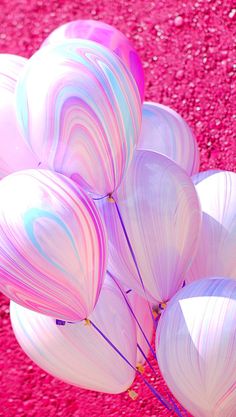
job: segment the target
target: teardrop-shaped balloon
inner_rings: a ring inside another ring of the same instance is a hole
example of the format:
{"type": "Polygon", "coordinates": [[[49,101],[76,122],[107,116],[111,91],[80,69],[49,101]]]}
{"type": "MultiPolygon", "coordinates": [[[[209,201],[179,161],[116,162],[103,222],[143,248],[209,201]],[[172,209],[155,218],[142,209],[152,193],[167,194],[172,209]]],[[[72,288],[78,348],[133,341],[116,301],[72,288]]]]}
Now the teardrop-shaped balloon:
{"type": "Polygon", "coordinates": [[[196,255],[186,275],[186,281],[191,282],[197,279],[213,276],[225,276],[229,278],[236,278],[236,185],[236,173],[225,171],[219,171],[207,177],[205,176],[201,181],[197,183],[196,188],[203,211],[203,217],[198,248],[196,255]]]}
{"type": "Polygon", "coordinates": [[[92,200],[77,187],[75,183],[63,175],[44,170],[25,170],[10,175],[1,180],[0,187],[0,290],[11,299],[22,305],[31,309],[51,316],[68,320],[81,320],[89,315],[97,302],[106,269],[106,235],[102,221],[92,200]]]}
{"type": "Polygon", "coordinates": [[[125,391],[132,383],[135,377],[136,355],[136,334],[135,325],[126,303],[119,289],[114,283],[105,281],[97,305],[89,318],[108,339],[124,356],[131,363],[131,367],[98,332],[89,321],[70,324],[56,325],[55,319],[29,310],[12,302],[10,308],[12,326],[16,337],[23,350],[36,364],[52,375],[68,383],[87,389],[115,394],[125,391]]]}
{"type": "Polygon", "coordinates": [[[126,36],[114,27],[111,26],[103,22],[94,20],[75,20],[62,25],[54,30],[46,39],[41,46],[56,44],[62,42],[66,39],[82,39],[94,41],[106,47],[117,55],[124,63],[131,72],[135,80],[138,87],[141,99],[143,102],[144,90],[144,74],[142,64],[138,54],[129,40],[126,36]]]}
{"type": "Polygon", "coordinates": [[[184,169],[187,173],[190,176],[198,172],[199,168],[199,152],[197,143],[192,131],[183,118],[176,112],[170,108],[159,103],[145,102],[142,111],[142,125],[138,145],[138,149],[154,151],[165,155],[174,161],[184,169]]]}
{"type": "Polygon", "coordinates": [[[25,142],[18,128],[15,107],[15,97],[14,95],[17,81],[21,73],[27,62],[27,59],[19,56],[8,54],[0,54],[0,179],[9,174],[15,171],[28,168],[36,168],[39,162],[25,142]]]}
{"type": "Polygon", "coordinates": [[[138,138],[141,122],[141,102],[136,84],[130,72],[118,57],[106,48],[95,42],[84,40],[66,40],[62,43],[46,47],[41,49],[29,60],[19,81],[16,93],[18,116],[25,138],[44,166],[66,175],[76,181],[87,190],[97,195],[106,195],[114,191],[120,183],[131,161],[138,138]]]}
{"type": "Polygon", "coordinates": [[[184,407],[195,417],[232,417],[236,415],[236,329],[235,325],[236,319],[236,281],[224,278],[200,280],[186,286],[170,301],[161,317],[157,330],[156,340],[157,360],[163,376],[171,391],[184,407]]]}
{"type": "Polygon", "coordinates": [[[109,249],[108,270],[128,287],[134,289],[141,295],[147,297],[151,301],[155,300],[159,302],[169,300],[182,285],[185,274],[197,246],[201,219],[201,211],[196,191],[192,181],[184,171],[172,161],[164,156],[150,151],[136,151],[130,168],[117,192],[113,194],[115,203],[110,199],[103,199],[96,201],[98,207],[107,227],[109,242],[109,249]]]}

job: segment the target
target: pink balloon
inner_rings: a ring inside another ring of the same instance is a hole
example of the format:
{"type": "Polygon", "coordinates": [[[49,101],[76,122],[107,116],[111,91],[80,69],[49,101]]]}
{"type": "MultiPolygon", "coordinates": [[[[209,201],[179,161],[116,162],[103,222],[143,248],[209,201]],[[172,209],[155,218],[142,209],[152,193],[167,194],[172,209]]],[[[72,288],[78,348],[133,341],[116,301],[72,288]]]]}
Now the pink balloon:
{"type": "Polygon", "coordinates": [[[27,168],[36,168],[39,162],[25,142],[18,128],[17,124],[15,108],[15,97],[14,95],[17,81],[27,62],[27,59],[19,56],[7,54],[0,54],[0,179],[12,172],[27,168]]]}
{"type": "Polygon", "coordinates": [[[11,299],[24,306],[44,314],[67,320],[80,320],[86,318],[94,308],[98,298],[106,269],[106,233],[98,212],[92,200],[69,179],[63,175],[44,170],[25,170],[10,175],[1,180],[0,187],[0,290],[11,299]]]}
{"type": "Polygon", "coordinates": [[[62,43],[45,47],[40,50],[29,60],[19,81],[16,94],[18,114],[25,138],[44,166],[66,175],[76,181],[87,190],[98,195],[106,195],[114,191],[119,185],[131,161],[138,138],[141,121],[141,102],[135,82],[132,76],[118,57],[106,48],[95,42],[83,40],[66,40],[62,43]]]}
{"type": "Polygon", "coordinates": [[[203,179],[196,184],[196,188],[203,211],[203,217],[198,248],[196,255],[186,275],[186,281],[191,282],[201,278],[215,276],[224,276],[236,279],[236,186],[236,173],[224,171],[211,172],[211,175],[206,176],[207,172],[203,174],[203,179]]]}
{"type": "Polygon", "coordinates": [[[36,364],[52,375],[68,383],[87,389],[115,394],[126,391],[132,383],[135,377],[136,355],[136,335],[135,324],[125,301],[119,289],[114,283],[105,281],[97,305],[89,318],[106,336],[124,356],[134,368],[128,365],[91,324],[86,326],[84,322],[71,324],[67,323],[63,326],[58,326],[53,318],[31,311],[12,302],[10,308],[12,326],[16,337],[23,350],[36,364]]]}
{"type": "Polygon", "coordinates": [[[156,340],[157,360],[164,379],[172,392],[181,404],[195,417],[232,417],[236,415],[236,375],[235,371],[236,363],[236,281],[224,278],[214,278],[196,281],[184,287],[169,303],[162,315],[157,329],[156,340]]]}
{"type": "Polygon", "coordinates": [[[197,142],[191,129],[182,117],[172,109],[159,103],[145,102],[142,111],[142,126],[137,149],[154,151],[165,155],[174,161],[186,171],[189,176],[190,176],[198,172],[199,168],[199,152],[197,142]]]}
{"type": "Polygon", "coordinates": [[[82,39],[94,41],[106,47],[116,54],[124,63],[131,72],[137,84],[142,102],[144,95],[144,74],[141,61],[131,42],[117,29],[101,21],[89,20],[76,20],[65,24],[55,29],[46,39],[41,46],[56,44],[68,39],[82,39]]]}
{"type": "Polygon", "coordinates": [[[172,161],[164,156],[150,151],[136,151],[130,169],[116,193],[113,195],[117,205],[106,199],[95,201],[104,219],[107,229],[109,241],[109,249],[108,270],[128,287],[133,289],[143,296],[147,296],[152,301],[164,302],[170,299],[181,286],[187,269],[197,247],[199,233],[201,221],[201,211],[196,191],[191,180],[185,172],[172,161]],[[126,242],[125,233],[127,234],[130,246],[126,242]],[[121,225],[123,221],[124,230],[121,225]]]}

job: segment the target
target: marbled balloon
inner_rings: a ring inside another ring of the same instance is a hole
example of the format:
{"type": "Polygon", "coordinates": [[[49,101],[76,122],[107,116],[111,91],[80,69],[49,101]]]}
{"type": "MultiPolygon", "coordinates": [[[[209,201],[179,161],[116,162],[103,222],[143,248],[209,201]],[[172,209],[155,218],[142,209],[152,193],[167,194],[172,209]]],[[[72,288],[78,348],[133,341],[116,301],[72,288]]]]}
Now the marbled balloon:
{"type": "Polygon", "coordinates": [[[73,320],[85,319],[93,309],[97,301],[103,280],[106,267],[106,234],[99,214],[92,200],[77,187],[75,183],[63,175],[44,170],[26,170],[6,176],[0,183],[0,290],[11,299],[33,310],[58,318],[73,320]]]}
{"type": "Polygon", "coordinates": [[[125,64],[132,74],[136,81],[142,101],[144,97],[144,74],[141,61],[131,42],[125,35],[114,27],[100,21],[92,20],[76,20],[65,24],[55,29],[46,39],[41,46],[58,43],[59,43],[66,39],[87,39],[98,43],[106,47],[115,53],[125,64]]]}
{"type": "Polygon", "coordinates": [[[12,326],[16,337],[23,350],[35,363],[49,373],[61,379],[66,382],[83,388],[115,394],[125,391],[132,383],[135,377],[136,355],[136,335],[135,324],[123,296],[115,283],[105,281],[97,305],[89,318],[130,363],[130,365],[117,353],[89,322],[83,322],[58,326],[53,318],[45,316],[22,307],[11,301],[10,309],[12,326]]]}
{"type": "Polygon", "coordinates": [[[136,84],[130,72],[116,55],[98,43],[85,40],[66,40],[62,43],[45,47],[40,50],[29,60],[19,81],[16,94],[18,115],[25,138],[44,166],[66,175],[76,181],[87,190],[96,194],[103,195],[113,192],[119,185],[130,163],[138,138],[141,121],[141,102],[136,84]]]}

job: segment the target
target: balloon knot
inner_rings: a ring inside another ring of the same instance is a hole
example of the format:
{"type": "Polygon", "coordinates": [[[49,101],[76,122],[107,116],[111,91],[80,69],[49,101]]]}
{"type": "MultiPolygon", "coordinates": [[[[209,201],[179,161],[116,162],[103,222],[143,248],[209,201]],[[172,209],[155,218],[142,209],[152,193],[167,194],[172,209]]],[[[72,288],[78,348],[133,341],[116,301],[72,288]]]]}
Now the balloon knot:
{"type": "Polygon", "coordinates": [[[90,320],[86,318],[84,321],[85,326],[91,326],[91,321],[90,320]]]}
{"type": "Polygon", "coordinates": [[[167,307],[167,303],[163,302],[159,304],[160,311],[161,310],[163,310],[167,307]]]}
{"type": "Polygon", "coordinates": [[[115,201],[111,194],[109,194],[107,200],[107,201],[111,203],[115,203],[115,201]]]}
{"type": "Polygon", "coordinates": [[[128,390],[128,394],[129,396],[132,400],[136,400],[138,398],[138,394],[133,390],[128,390]]]}
{"type": "Polygon", "coordinates": [[[142,374],[143,374],[145,369],[144,370],[144,366],[140,363],[139,362],[136,366],[137,371],[138,371],[142,374]]]}

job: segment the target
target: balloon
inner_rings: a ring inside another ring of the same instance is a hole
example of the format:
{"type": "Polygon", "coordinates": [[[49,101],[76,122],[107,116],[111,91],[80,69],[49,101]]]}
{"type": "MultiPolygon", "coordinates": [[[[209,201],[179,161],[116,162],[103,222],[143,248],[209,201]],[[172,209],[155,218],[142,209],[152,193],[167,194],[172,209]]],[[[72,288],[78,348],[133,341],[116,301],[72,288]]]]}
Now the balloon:
{"type": "MultiPolygon", "coordinates": [[[[152,309],[150,310],[149,304],[146,299],[145,299],[135,292],[136,291],[131,290],[126,294],[128,302],[129,302],[133,312],[137,320],[136,323],[137,338],[137,342],[140,347],[147,358],[149,351],[149,346],[144,336],[145,335],[150,345],[152,341],[153,329],[152,309]]],[[[145,359],[139,348],[137,350],[137,366],[145,364],[145,359]]]]}
{"type": "Polygon", "coordinates": [[[173,394],[194,417],[232,417],[236,415],[236,335],[235,331],[236,313],[236,280],[215,278],[196,281],[186,286],[170,301],[161,317],[157,330],[156,341],[157,359],[163,376],[173,394]]]}
{"type": "Polygon", "coordinates": [[[138,91],[132,76],[121,61],[111,52],[106,48],[94,42],[83,40],[68,40],[63,43],[42,48],[29,60],[21,77],[16,91],[18,115],[26,139],[44,166],[71,177],[87,190],[95,194],[104,195],[111,193],[117,188],[132,158],[134,148],[137,142],[141,120],[141,106],[138,91]]]}
{"type": "Polygon", "coordinates": [[[93,201],[70,180],[62,175],[45,170],[26,170],[6,176],[0,183],[0,290],[11,299],[33,310],[55,317],[67,320],[80,320],[86,318],[93,309],[98,299],[106,268],[106,236],[103,224],[93,201]]]}
{"type": "Polygon", "coordinates": [[[194,184],[195,185],[196,185],[204,179],[209,177],[210,176],[215,174],[221,172],[221,170],[215,169],[211,169],[209,170],[200,172],[192,176],[192,180],[194,184]]]}
{"type": "Polygon", "coordinates": [[[203,218],[198,249],[195,257],[186,276],[186,281],[191,282],[197,279],[216,275],[221,276],[225,276],[236,279],[236,186],[236,173],[223,171],[219,171],[207,177],[204,177],[203,180],[197,183],[196,188],[202,207],[203,213],[203,218]]]}
{"type": "Polygon", "coordinates": [[[16,120],[14,95],[16,84],[20,74],[27,62],[27,59],[19,56],[7,54],[0,54],[0,179],[12,172],[26,168],[36,168],[39,162],[35,157],[24,141],[18,129],[16,120]]]}
{"type": "Polygon", "coordinates": [[[57,44],[62,42],[66,39],[83,39],[96,42],[106,47],[117,55],[124,63],[131,72],[139,89],[141,99],[143,102],[144,90],[144,74],[141,61],[131,42],[117,29],[107,24],[100,21],[90,20],[76,20],[65,24],[55,29],[46,39],[41,46],[57,44]]]}
{"type": "Polygon", "coordinates": [[[133,289],[153,302],[153,299],[159,302],[164,302],[170,299],[181,286],[183,282],[184,276],[198,243],[198,238],[201,220],[201,212],[199,203],[193,183],[186,173],[172,161],[164,156],[150,151],[136,151],[134,159],[128,172],[117,192],[113,195],[117,205],[108,199],[97,200],[96,204],[99,209],[107,227],[109,247],[108,270],[128,287],[133,289]],[[127,234],[130,246],[126,242],[125,233],[127,234]]]}
{"type": "Polygon", "coordinates": [[[119,289],[114,283],[105,281],[97,305],[89,318],[121,352],[134,368],[128,365],[91,324],[86,325],[82,322],[71,324],[67,323],[63,326],[57,326],[54,319],[29,310],[12,302],[10,306],[11,321],[16,338],[24,351],[36,364],[52,375],[66,382],[83,388],[115,394],[125,391],[132,383],[135,377],[136,355],[136,336],[135,325],[126,303],[119,289]]]}
{"type": "Polygon", "coordinates": [[[199,168],[199,152],[196,140],[190,128],[181,116],[169,107],[157,103],[145,102],[143,106],[142,115],[142,126],[137,149],[154,151],[165,155],[174,161],[184,169],[187,173],[190,176],[198,172],[199,168]]]}

